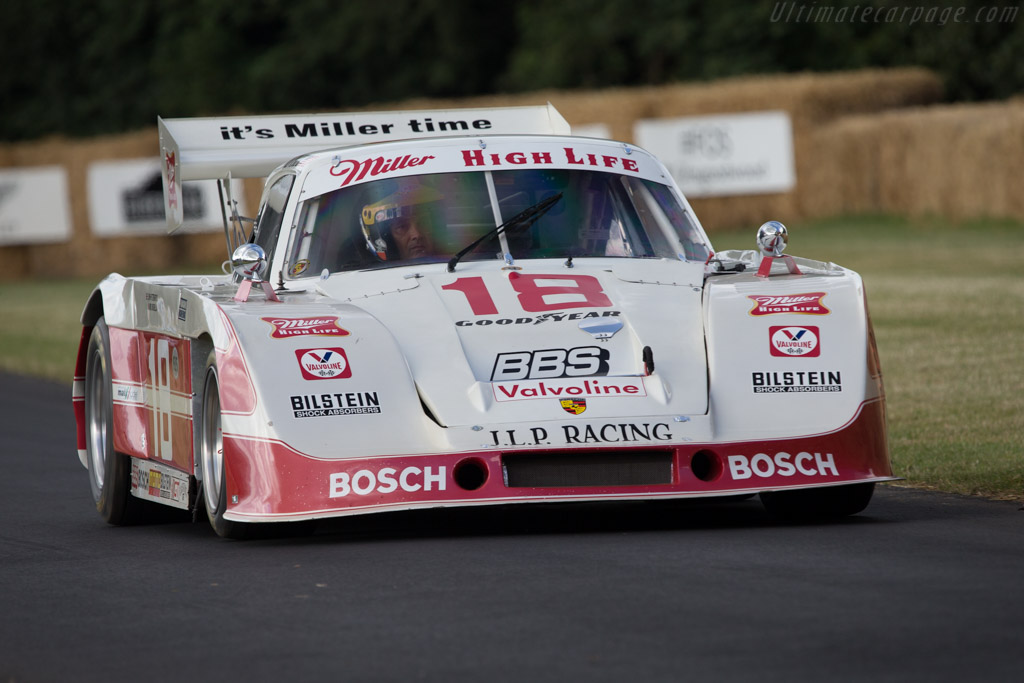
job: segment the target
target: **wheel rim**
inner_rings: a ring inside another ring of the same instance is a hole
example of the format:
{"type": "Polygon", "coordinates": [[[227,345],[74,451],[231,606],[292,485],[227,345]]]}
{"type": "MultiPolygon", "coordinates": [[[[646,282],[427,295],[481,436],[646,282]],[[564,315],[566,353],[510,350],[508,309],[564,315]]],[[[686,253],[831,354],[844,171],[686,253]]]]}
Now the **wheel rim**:
{"type": "Polygon", "coordinates": [[[212,515],[219,510],[223,471],[223,442],[217,378],[215,368],[209,368],[204,389],[201,461],[204,497],[208,512],[212,515]]]}
{"type": "Polygon", "coordinates": [[[87,447],[92,483],[96,492],[102,492],[104,481],[107,449],[111,447],[109,427],[112,422],[112,405],[110,399],[110,384],[108,378],[104,348],[98,344],[93,344],[88,360],[85,405],[87,428],[87,447]]]}

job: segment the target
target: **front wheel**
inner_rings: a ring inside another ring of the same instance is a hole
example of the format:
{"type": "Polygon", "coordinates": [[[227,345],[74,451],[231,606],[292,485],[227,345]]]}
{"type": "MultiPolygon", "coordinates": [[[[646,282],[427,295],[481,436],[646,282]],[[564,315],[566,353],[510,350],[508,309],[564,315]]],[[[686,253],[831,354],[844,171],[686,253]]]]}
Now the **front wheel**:
{"type": "Polygon", "coordinates": [[[202,476],[203,500],[209,521],[216,534],[225,538],[243,539],[248,536],[249,524],[234,522],[223,518],[227,506],[225,468],[218,374],[215,361],[215,353],[211,351],[207,363],[202,398],[200,445],[200,468],[202,476]]]}
{"type": "Polygon", "coordinates": [[[874,481],[849,485],[760,493],[761,502],[771,515],[778,518],[793,521],[840,518],[858,513],[864,510],[871,500],[875,485],[874,481]]]}

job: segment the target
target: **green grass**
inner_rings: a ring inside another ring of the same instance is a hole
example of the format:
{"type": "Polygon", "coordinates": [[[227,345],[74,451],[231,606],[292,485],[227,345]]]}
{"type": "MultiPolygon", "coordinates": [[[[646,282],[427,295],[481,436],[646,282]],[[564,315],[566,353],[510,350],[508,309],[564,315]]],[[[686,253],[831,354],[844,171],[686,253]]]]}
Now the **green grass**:
{"type": "MultiPolygon", "coordinates": [[[[14,282],[0,281],[0,370],[68,382],[69,388],[74,376],[76,356],[82,332],[80,317],[89,296],[103,277],[49,280],[36,279],[14,282]]],[[[220,265],[200,265],[190,264],[177,272],[184,273],[220,273],[220,265]]],[[[160,273],[146,272],[129,275],[155,275],[160,273]]]]}
{"type": "MultiPolygon", "coordinates": [[[[939,220],[908,221],[889,217],[857,217],[790,226],[789,254],[833,262],[858,271],[864,277],[886,385],[890,445],[896,473],[913,486],[1016,501],[1024,497],[1024,279],[1019,266],[1024,254],[1024,224],[992,221],[955,224],[939,220]]],[[[753,249],[756,226],[747,233],[711,235],[716,249],[753,249]]]]}
{"type": "MultiPolygon", "coordinates": [[[[837,219],[790,225],[790,254],[837,263],[861,272],[865,280],[882,363],[888,401],[889,439],[896,473],[912,486],[1017,501],[1024,496],[1024,279],[1019,266],[1024,257],[1024,224],[1005,222],[952,223],[935,219],[913,221],[875,216],[837,219]]],[[[0,369],[70,382],[80,335],[78,317],[96,280],[0,283],[0,369]]],[[[716,249],[753,249],[755,225],[749,231],[711,234],[716,249]]]]}
{"type": "Polygon", "coordinates": [[[99,279],[46,281],[0,282],[0,370],[64,381],[70,386],[74,375],[76,354],[82,330],[79,319],[87,299],[99,279]]]}

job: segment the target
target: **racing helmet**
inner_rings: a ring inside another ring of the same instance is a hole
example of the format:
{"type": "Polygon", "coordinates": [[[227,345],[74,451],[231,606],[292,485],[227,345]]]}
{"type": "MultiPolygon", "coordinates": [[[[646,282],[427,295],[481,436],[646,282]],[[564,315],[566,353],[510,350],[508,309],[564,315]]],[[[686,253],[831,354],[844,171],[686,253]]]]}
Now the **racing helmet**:
{"type": "Polygon", "coordinates": [[[444,195],[432,187],[412,180],[398,183],[400,187],[378,201],[366,204],[362,207],[360,224],[365,240],[367,249],[383,261],[387,261],[389,252],[395,254],[397,249],[395,241],[391,234],[391,229],[401,219],[406,219],[423,211],[431,205],[442,200],[444,195]]]}

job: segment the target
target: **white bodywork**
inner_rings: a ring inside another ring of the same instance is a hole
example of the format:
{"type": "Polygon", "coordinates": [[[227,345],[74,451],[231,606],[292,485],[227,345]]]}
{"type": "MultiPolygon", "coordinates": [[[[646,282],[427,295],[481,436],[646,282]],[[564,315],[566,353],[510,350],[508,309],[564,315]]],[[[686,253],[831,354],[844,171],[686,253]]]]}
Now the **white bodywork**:
{"type": "MultiPolygon", "coordinates": [[[[284,177],[294,176],[265,273],[281,302],[270,301],[256,288],[245,302],[234,300],[239,283],[228,276],[109,277],[97,288],[107,326],[138,337],[159,356],[159,339],[187,342],[192,389],[169,389],[124,351],[123,390],[121,406],[142,416],[126,429],[122,448],[138,459],[159,459],[200,478],[196,456],[203,347],[214,348],[221,371],[220,400],[231,504],[224,518],[241,521],[293,520],[387,509],[504,502],[703,496],[890,480],[888,458],[876,441],[856,453],[866,414],[882,413],[880,444],[885,441],[880,374],[872,366],[873,350],[861,278],[839,266],[797,259],[802,273],[755,277],[760,256],[730,252],[707,264],[710,242],[662,163],[634,145],[568,136],[564,122],[550,106],[527,111],[415,112],[317,117],[315,130],[382,130],[413,120],[490,121],[483,133],[390,142],[308,153],[275,168],[302,150],[280,144],[282,134],[261,139],[229,139],[241,120],[160,122],[168,197],[182,179],[270,174],[261,206],[273,201],[272,186],[284,177]],[[301,254],[303,204],[343,186],[428,174],[550,169],[620,175],[664,186],[684,210],[691,243],[685,244],[678,227],[664,226],[662,257],[604,256],[461,260],[450,273],[446,260],[320,272],[301,254]],[[671,483],[514,486],[503,464],[514,453],[609,455],[617,449],[662,450],[672,458],[671,483]],[[173,414],[192,428],[161,430],[154,415],[173,414]],[[594,322],[622,325],[609,335],[587,328],[594,322]],[[483,483],[456,473],[471,466],[483,483]],[[715,272],[741,263],[744,272],[715,272]],[[524,135],[493,135],[509,128],[524,135]]],[[[301,117],[253,117],[257,130],[300,130],[301,117]]],[[[82,319],[88,328],[100,307],[94,299],[82,319]]],[[[169,225],[180,220],[169,203],[169,225]]]]}

